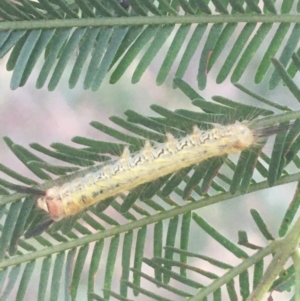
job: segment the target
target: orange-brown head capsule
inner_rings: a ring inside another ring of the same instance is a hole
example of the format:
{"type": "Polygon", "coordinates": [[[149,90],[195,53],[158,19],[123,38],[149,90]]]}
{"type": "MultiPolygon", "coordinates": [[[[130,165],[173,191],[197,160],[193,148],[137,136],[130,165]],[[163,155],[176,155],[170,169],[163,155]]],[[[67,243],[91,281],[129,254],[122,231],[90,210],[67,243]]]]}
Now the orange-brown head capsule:
{"type": "Polygon", "coordinates": [[[61,198],[59,194],[59,187],[54,187],[47,190],[46,191],[45,195],[41,197],[37,200],[38,207],[48,212],[52,220],[57,221],[61,220],[65,217],[64,210],[61,198]]]}

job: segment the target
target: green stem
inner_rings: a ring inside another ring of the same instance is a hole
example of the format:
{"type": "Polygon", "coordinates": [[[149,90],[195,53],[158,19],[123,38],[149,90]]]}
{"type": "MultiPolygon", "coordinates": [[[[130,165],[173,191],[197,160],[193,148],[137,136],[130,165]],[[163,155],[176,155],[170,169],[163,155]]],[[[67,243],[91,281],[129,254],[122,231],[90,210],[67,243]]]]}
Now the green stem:
{"type": "Polygon", "coordinates": [[[6,21],[0,22],[0,30],[18,30],[60,28],[87,27],[110,26],[135,26],[173,24],[192,24],[194,23],[199,24],[234,23],[300,23],[299,15],[286,14],[282,15],[272,15],[274,14],[266,15],[237,14],[235,15],[195,15],[167,16],[169,17],[161,16],[153,16],[147,17],[143,16],[131,17],[112,17],[69,19],[42,20],[20,21],[6,21]]]}
{"type": "Polygon", "coordinates": [[[273,125],[277,123],[281,123],[296,119],[300,118],[300,110],[297,111],[287,112],[273,116],[269,116],[258,120],[257,119],[253,120],[253,123],[250,122],[249,125],[252,128],[259,128],[261,127],[273,125]]]}
{"type": "Polygon", "coordinates": [[[274,241],[269,244],[269,245],[262,249],[252,256],[243,261],[243,262],[234,268],[233,268],[226,273],[224,275],[213,282],[208,286],[200,290],[200,292],[194,296],[187,300],[190,301],[196,301],[201,300],[206,297],[210,294],[218,289],[223,285],[227,283],[235,277],[243,272],[253,265],[258,262],[265,257],[269,255],[275,251],[280,243],[280,241],[274,241]]]}
{"type": "MultiPolygon", "coordinates": [[[[81,238],[63,243],[34,252],[29,253],[21,256],[11,258],[4,261],[0,262],[0,269],[19,264],[57,253],[62,252],[66,250],[71,249],[96,241],[98,241],[107,237],[111,237],[132,230],[154,223],[165,220],[184,213],[214,204],[218,203],[222,201],[231,199],[241,195],[239,191],[236,194],[232,195],[228,192],[199,200],[188,204],[184,206],[179,207],[163,212],[135,221],[104,231],[100,231],[91,235],[87,235],[81,238]]],[[[296,173],[296,174],[283,177],[276,182],[276,186],[297,181],[300,181],[300,173],[296,173]]],[[[268,187],[268,182],[265,181],[251,186],[250,185],[249,192],[259,191],[268,187]]]]}
{"type": "Polygon", "coordinates": [[[295,270],[295,286],[294,284],[295,289],[294,296],[295,296],[294,301],[300,301],[300,251],[298,250],[297,250],[293,253],[292,258],[295,270]]]}
{"type": "Polygon", "coordinates": [[[265,295],[269,290],[271,286],[281,271],[283,266],[290,257],[295,251],[298,246],[300,238],[299,234],[300,232],[300,217],[295,224],[288,233],[285,238],[280,241],[280,245],[275,254],[272,260],[264,274],[260,282],[249,296],[246,301],[258,301],[262,300],[265,295]]]}

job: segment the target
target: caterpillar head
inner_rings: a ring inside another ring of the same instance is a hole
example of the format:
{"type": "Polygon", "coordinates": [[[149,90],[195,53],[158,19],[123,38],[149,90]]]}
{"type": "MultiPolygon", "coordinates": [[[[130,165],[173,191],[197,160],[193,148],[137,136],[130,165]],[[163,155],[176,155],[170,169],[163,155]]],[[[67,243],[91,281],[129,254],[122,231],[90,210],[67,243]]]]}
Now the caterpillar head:
{"type": "Polygon", "coordinates": [[[47,190],[46,189],[45,195],[41,196],[37,201],[37,203],[38,207],[48,212],[52,220],[57,221],[61,220],[64,216],[64,212],[62,203],[58,187],[54,187],[47,190]]]}

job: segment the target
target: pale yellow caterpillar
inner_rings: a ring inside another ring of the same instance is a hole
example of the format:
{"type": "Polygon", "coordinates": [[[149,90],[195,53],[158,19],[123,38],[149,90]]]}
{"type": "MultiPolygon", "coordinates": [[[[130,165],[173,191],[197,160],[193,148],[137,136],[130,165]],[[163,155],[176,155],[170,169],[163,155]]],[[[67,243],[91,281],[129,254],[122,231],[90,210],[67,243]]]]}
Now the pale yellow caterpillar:
{"type": "Polygon", "coordinates": [[[105,165],[100,170],[78,178],[61,186],[55,186],[46,190],[44,195],[37,200],[38,207],[48,212],[52,220],[58,221],[64,218],[75,214],[97,203],[126,191],[131,190],[142,184],[151,182],[161,177],[178,171],[182,169],[199,163],[211,157],[220,156],[237,153],[252,146],[262,138],[278,132],[275,128],[266,128],[255,130],[251,130],[246,123],[236,121],[234,124],[225,126],[217,125],[213,129],[205,131],[201,131],[195,126],[192,133],[180,139],[175,139],[171,134],[167,134],[167,141],[164,143],[156,143],[153,147],[148,140],[144,146],[138,153],[130,154],[129,149],[125,148],[123,153],[120,159],[105,165]]]}

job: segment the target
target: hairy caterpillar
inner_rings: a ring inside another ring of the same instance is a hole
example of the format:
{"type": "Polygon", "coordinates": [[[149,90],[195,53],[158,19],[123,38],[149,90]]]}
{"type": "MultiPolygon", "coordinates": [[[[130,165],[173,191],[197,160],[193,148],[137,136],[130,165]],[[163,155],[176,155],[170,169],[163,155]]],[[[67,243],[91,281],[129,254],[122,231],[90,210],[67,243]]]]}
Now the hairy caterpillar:
{"type": "Polygon", "coordinates": [[[140,151],[131,155],[126,147],[120,159],[105,165],[99,170],[60,186],[55,186],[46,190],[44,194],[37,200],[38,207],[49,213],[50,218],[54,221],[58,221],[64,218],[75,214],[96,203],[117,195],[122,192],[130,190],[142,184],[153,181],[161,177],[201,162],[212,157],[237,153],[252,146],[263,138],[278,132],[278,127],[270,127],[253,130],[249,128],[246,122],[242,123],[237,121],[233,124],[224,126],[215,124],[215,128],[205,131],[201,131],[195,126],[192,133],[180,139],[175,139],[171,134],[167,134],[167,139],[166,143],[158,143],[152,146],[148,140],[140,151]]]}

